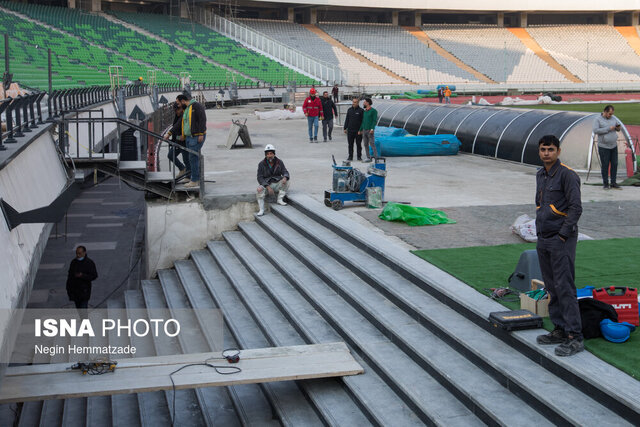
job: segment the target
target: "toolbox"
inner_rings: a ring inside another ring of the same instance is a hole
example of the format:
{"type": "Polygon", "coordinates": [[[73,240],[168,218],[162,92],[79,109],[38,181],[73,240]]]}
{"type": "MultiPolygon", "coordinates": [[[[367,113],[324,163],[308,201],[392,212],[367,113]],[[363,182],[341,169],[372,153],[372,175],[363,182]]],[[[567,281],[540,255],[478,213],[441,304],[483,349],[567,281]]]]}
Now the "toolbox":
{"type": "Polygon", "coordinates": [[[493,325],[495,327],[499,327],[508,331],[516,330],[541,328],[543,324],[543,320],[542,317],[528,310],[515,310],[511,311],[495,312],[490,313],[489,320],[493,325]]]}
{"type": "Polygon", "coordinates": [[[593,290],[593,298],[613,306],[617,313],[619,322],[628,322],[636,326],[640,326],[639,310],[638,303],[638,294],[635,288],[611,286],[607,288],[599,288],[593,290]]]}

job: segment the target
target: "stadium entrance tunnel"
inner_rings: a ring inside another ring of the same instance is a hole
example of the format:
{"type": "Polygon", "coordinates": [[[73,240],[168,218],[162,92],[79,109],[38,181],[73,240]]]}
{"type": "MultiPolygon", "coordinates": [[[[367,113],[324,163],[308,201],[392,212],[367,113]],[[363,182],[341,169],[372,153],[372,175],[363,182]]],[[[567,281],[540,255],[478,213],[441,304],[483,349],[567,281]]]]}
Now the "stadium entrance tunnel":
{"type": "MultiPolygon", "coordinates": [[[[529,109],[488,106],[458,105],[415,102],[376,100],[374,106],[378,111],[378,126],[389,126],[402,128],[415,135],[454,134],[461,142],[461,151],[533,165],[542,165],[538,155],[538,141],[542,136],[550,134],[556,135],[561,140],[562,162],[577,170],[587,170],[590,162],[592,169],[599,170],[599,160],[592,152],[593,136],[592,129],[593,121],[599,113],[592,113],[529,109]]],[[[623,135],[630,146],[630,137],[623,124],[623,135]]]]}

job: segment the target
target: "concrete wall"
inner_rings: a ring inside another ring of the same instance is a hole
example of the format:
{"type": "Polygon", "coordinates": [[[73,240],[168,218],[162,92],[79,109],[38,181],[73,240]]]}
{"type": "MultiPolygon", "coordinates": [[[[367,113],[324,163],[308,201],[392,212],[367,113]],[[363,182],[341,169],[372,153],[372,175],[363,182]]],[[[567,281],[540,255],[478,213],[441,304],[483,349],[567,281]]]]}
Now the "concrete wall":
{"type": "MultiPolygon", "coordinates": [[[[10,231],[2,214],[0,217],[0,351],[5,361],[13,348],[13,337],[8,334],[11,322],[9,311],[4,309],[23,308],[28,300],[42,254],[46,245],[52,224],[22,224],[10,231]]],[[[0,197],[5,200],[19,212],[26,211],[48,205],[62,192],[66,183],[66,174],[56,152],[51,134],[45,131],[8,164],[0,170],[0,197]]]]}
{"type": "Polygon", "coordinates": [[[145,244],[147,268],[147,278],[153,277],[159,269],[171,268],[176,260],[187,259],[191,251],[205,247],[209,240],[220,239],[224,231],[236,230],[239,222],[254,220],[253,216],[257,209],[254,193],[236,196],[219,196],[212,200],[205,199],[204,204],[197,201],[176,203],[159,201],[148,201],[146,207],[146,240],[145,244]]]}

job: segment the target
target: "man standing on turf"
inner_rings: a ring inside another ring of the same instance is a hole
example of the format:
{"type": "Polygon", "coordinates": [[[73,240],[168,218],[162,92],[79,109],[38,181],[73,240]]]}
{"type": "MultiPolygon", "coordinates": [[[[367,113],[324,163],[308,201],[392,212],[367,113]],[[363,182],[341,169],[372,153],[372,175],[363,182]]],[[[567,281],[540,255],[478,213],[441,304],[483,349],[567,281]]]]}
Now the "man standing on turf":
{"type": "Polygon", "coordinates": [[[605,190],[611,188],[622,189],[616,182],[618,159],[617,132],[621,130],[621,125],[613,114],[615,108],[611,105],[607,105],[601,115],[595,119],[593,126],[593,131],[598,137],[598,150],[601,166],[601,171],[603,182],[603,187],[605,190]],[[611,184],[609,187],[609,171],[610,170],[611,184]]]}
{"type": "Polygon", "coordinates": [[[364,109],[363,120],[361,125],[359,134],[362,135],[364,143],[364,148],[367,159],[363,162],[371,162],[372,160],[370,153],[369,147],[370,145],[373,152],[373,157],[377,159],[378,155],[375,145],[375,139],[374,132],[378,119],[377,109],[372,108],[372,102],[371,98],[365,98],[364,103],[364,109]]]}
{"type": "Polygon", "coordinates": [[[348,146],[348,160],[352,162],[353,158],[354,141],[357,146],[357,160],[362,161],[362,155],[361,153],[362,149],[361,144],[362,140],[362,136],[360,132],[360,128],[363,120],[364,110],[359,105],[359,99],[355,96],[352,100],[352,107],[349,108],[347,112],[344,124],[344,132],[347,136],[348,146]]]}
{"type": "Polygon", "coordinates": [[[559,139],[553,135],[545,135],[539,141],[539,156],[544,166],[536,174],[536,210],[537,252],[545,288],[549,294],[549,316],[555,327],[551,333],[537,337],[537,342],[542,345],[559,344],[554,353],[559,356],[570,356],[584,350],[581,320],[574,281],[575,277],[575,260],[578,230],[577,224],[582,212],[580,185],[580,179],[576,172],[561,163],[558,158],[561,152],[559,139]]]}
{"type": "MultiPolygon", "coordinates": [[[[177,95],[177,100],[184,107],[182,130],[182,135],[186,143],[186,148],[195,151],[199,154],[206,138],[206,115],[205,108],[199,103],[186,94],[177,95]]],[[[200,167],[199,156],[196,154],[189,153],[189,162],[191,170],[191,180],[184,185],[190,188],[199,186],[200,176],[200,167]]]]}
{"type": "Polygon", "coordinates": [[[312,87],[309,92],[309,97],[306,98],[303,104],[303,111],[308,121],[308,127],[309,141],[310,143],[317,142],[317,136],[319,124],[319,119],[322,120],[323,116],[323,112],[322,103],[318,97],[316,97],[316,90],[312,87]]]}
{"type": "Polygon", "coordinates": [[[327,135],[329,140],[332,140],[332,136],[333,124],[334,115],[338,114],[336,106],[333,100],[329,96],[328,92],[324,90],[323,94],[323,98],[321,99],[323,111],[323,122],[322,120],[323,138],[324,142],[327,142],[327,135]]]}

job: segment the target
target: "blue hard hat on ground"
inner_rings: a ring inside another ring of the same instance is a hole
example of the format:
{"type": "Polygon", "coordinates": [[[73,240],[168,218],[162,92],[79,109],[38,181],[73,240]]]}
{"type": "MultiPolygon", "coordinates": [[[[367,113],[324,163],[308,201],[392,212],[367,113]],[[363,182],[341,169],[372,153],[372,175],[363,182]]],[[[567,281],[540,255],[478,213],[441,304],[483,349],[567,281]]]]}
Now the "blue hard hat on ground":
{"type": "Polygon", "coordinates": [[[602,334],[606,340],[616,343],[620,343],[624,342],[628,340],[631,332],[635,330],[635,326],[627,322],[618,323],[614,322],[609,319],[605,319],[600,322],[600,326],[602,334]]]}

